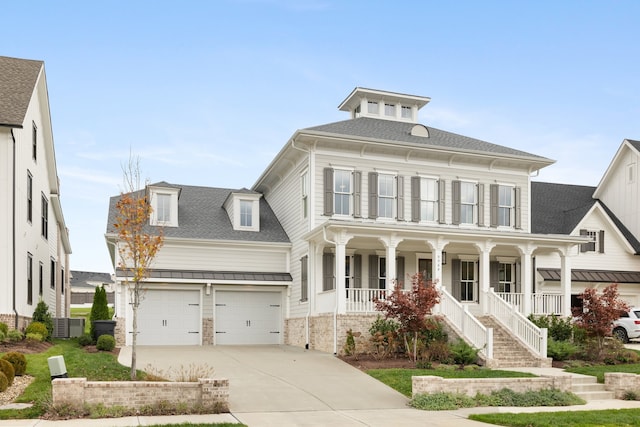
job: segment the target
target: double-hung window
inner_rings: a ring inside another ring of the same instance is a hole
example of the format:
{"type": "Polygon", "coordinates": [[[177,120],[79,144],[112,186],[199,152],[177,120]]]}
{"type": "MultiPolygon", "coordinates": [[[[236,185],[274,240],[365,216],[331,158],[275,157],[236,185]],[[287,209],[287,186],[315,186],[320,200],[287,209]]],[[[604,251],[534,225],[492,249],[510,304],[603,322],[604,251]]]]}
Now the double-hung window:
{"type": "Polygon", "coordinates": [[[30,224],[33,218],[33,178],[30,172],[27,170],[27,219],[30,224]]]}
{"type": "Polygon", "coordinates": [[[401,106],[401,117],[407,119],[411,119],[413,114],[412,112],[412,108],[407,106],[401,106]]]}
{"type": "Polygon", "coordinates": [[[252,227],[253,225],[252,221],[253,217],[253,201],[245,200],[240,200],[239,207],[240,205],[240,227],[252,227]]]}
{"type": "Polygon", "coordinates": [[[511,227],[513,224],[514,200],[514,194],[513,187],[500,185],[498,187],[498,226],[511,227]]]}
{"type": "Polygon", "coordinates": [[[157,223],[171,223],[171,195],[169,194],[158,193],[156,196],[157,201],[156,212],[157,223]]]}
{"type": "Polygon", "coordinates": [[[27,304],[31,306],[33,299],[33,257],[31,253],[28,253],[27,256],[27,304]]]}
{"type": "Polygon", "coordinates": [[[428,178],[421,178],[420,183],[420,221],[438,221],[438,182],[436,179],[428,178]]]}
{"type": "Polygon", "coordinates": [[[41,199],[41,236],[48,240],[48,201],[44,194],[42,194],[41,199]]]}
{"type": "Polygon", "coordinates": [[[370,114],[378,114],[379,112],[379,106],[378,102],[372,101],[368,101],[367,106],[367,112],[370,114]]]}
{"type": "Polygon", "coordinates": [[[513,280],[513,269],[514,265],[511,263],[504,263],[500,262],[498,269],[498,292],[506,293],[510,293],[514,290],[512,288],[513,280]]]}
{"type": "Polygon", "coordinates": [[[385,111],[384,109],[385,116],[395,117],[396,113],[396,106],[397,105],[393,104],[386,103],[385,106],[385,111]]]}
{"type": "Polygon", "coordinates": [[[475,183],[469,182],[460,182],[460,224],[476,224],[477,206],[477,187],[475,183]]]}
{"type": "Polygon", "coordinates": [[[301,202],[302,218],[307,218],[308,216],[309,202],[308,198],[309,188],[309,175],[306,170],[301,176],[301,202]]]}
{"type": "Polygon", "coordinates": [[[378,174],[378,218],[394,218],[395,192],[395,176],[388,174],[378,174]]]}
{"type": "Polygon", "coordinates": [[[339,215],[350,215],[351,211],[352,181],[352,171],[336,169],[334,172],[334,214],[339,215]]]}

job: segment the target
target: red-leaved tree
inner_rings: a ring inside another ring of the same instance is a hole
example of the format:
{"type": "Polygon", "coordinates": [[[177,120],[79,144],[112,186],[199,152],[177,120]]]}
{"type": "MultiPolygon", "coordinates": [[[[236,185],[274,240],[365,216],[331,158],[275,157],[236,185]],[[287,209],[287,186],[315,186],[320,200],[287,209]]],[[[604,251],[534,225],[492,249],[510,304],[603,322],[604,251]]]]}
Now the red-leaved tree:
{"type": "Polygon", "coordinates": [[[420,332],[431,327],[426,321],[426,316],[431,314],[433,307],[440,302],[440,294],[435,285],[431,280],[425,280],[421,273],[416,273],[411,278],[411,290],[405,291],[396,283],[393,291],[384,300],[380,299],[375,299],[375,304],[376,310],[383,312],[386,318],[390,318],[396,320],[400,325],[399,332],[403,334],[405,347],[410,358],[417,361],[417,350],[418,336],[420,332]],[[409,341],[408,337],[412,340],[412,344],[413,351],[410,351],[409,341]]]}
{"type": "Polygon", "coordinates": [[[618,288],[618,284],[612,284],[604,288],[600,294],[595,288],[588,288],[578,296],[583,302],[583,308],[574,307],[572,313],[575,318],[575,324],[585,330],[588,336],[595,338],[601,350],[604,344],[604,338],[611,335],[612,331],[612,322],[619,318],[622,312],[628,311],[629,305],[619,298],[618,288]]]}

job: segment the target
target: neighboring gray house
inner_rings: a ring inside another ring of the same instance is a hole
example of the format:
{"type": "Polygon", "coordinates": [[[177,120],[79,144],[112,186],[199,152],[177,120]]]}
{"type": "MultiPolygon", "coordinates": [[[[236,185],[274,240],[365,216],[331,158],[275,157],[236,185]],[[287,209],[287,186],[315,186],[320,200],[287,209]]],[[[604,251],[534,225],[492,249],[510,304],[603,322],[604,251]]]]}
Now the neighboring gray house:
{"type": "Polygon", "coordinates": [[[71,305],[79,305],[92,304],[96,287],[100,286],[104,286],[106,291],[108,303],[113,305],[114,301],[114,282],[110,273],[91,272],[72,270],[70,279],[71,299],[71,305]]]}

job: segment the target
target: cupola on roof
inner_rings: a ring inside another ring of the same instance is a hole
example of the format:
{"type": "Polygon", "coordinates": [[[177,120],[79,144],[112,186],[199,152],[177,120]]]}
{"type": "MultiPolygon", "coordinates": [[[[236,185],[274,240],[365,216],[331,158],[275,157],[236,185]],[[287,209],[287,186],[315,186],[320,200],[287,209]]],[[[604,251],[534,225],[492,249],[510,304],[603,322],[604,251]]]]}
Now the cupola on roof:
{"type": "Polygon", "coordinates": [[[418,114],[418,110],[429,102],[431,98],[366,88],[356,87],[342,103],[337,107],[342,111],[347,111],[351,113],[351,118],[366,117],[371,117],[389,120],[417,123],[418,114]]]}

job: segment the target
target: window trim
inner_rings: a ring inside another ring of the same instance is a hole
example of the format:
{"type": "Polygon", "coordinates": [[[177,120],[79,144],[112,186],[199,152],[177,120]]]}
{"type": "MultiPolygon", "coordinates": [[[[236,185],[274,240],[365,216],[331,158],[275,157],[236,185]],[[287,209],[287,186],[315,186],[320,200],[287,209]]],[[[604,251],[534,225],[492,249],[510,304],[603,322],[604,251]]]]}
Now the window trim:
{"type": "Polygon", "coordinates": [[[49,203],[44,193],[41,193],[41,236],[46,240],[48,240],[49,212],[49,203]]]}
{"type": "Polygon", "coordinates": [[[37,131],[38,129],[36,124],[35,121],[32,121],[32,158],[34,162],[37,162],[37,150],[38,146],[37,142],[38,138],[38,133],[37,131]]]}
{"type": "Polygon", "coordinates": [[[253,223],[253,219],[254,201],[246,199],[239,199],[238,203],[239,213],[239,227],[243,229],[250,229],[254,228],[253,223]]]}
{"type": "Polygon", "coordinates": [[[338,167],[333,167],[332,194],[333,192],[333,216],[344,217],[352,217],[354,210],[354,168],[338,167]],[[349,192],[336,192],[336,179],[338,172],[343,173],[349,173],[349,192]],[[336,207],[337,205],[336,200],[337,195],[348,196],[348,213],[336,213],[336,207]]]}
{"type": "Polygon", "coordinates": [[[417,196],[418,196],[419,210],[419,215],[418,219],[420,223],[431,224],[438,223],[440,220],[439,216],[440,190],[439,178],[431,176],[423,176],[419,175],[419,188],[417,196]],[[435,200],[423,199],[423,190],[425,181],[429,181],[434,183],[435,187],[435,200]],[[425,213],[423,207],[423,203],[433,203],[433,209],[434,219],[423,219],[423,214],[425,213]]]}
{"type": "Polygon", "coordinates": [[[300,184],[301,198],[301,218],[305,219],[309,217],[309,172],[307,168],[300,174],[301,186],[300,184]]]}
{"type": "Polygon", "coordinates": [[[30,171],[27,169],[27,220],[29,224],[32,224],[33,218],[33,177],[30,171]]]}
{"type": "Polygon", "coordinates": [[[57,263],[55,259],[51,257],[50,264],[51,269],[50,274],[50,288],[52,289],[56,289],[56,269],[57,263]]]}
{"type": "Polygon", "coordinates": [[[27,254],[27,305],[33,305],[33,256],[29,251],[27,254]]]}
{"type": "Polygon", "coordinates": [[[168,193],[160,192],[155,192],[155,208],[154,210],[156,214],[156,224],[161,225],[170,225],[172,222],[172,194],[168,193]],[[166,215],[168,214],[168,220],[166,215]],[[162,219],[159,217],[162,216],[162,219]]]}
{"type": "Polygon", "coordinates": [[[44,264],[41,262],[39,262],[39,279],[38,277],[39,283],[39,296],[42,296],[44,291],[44,264]]]}
{"type": "Polygon", "coordinates": [[[398,193],[397,189],[398,185],[398,174],[393,172],[379,171],[377,173],[376,187],[377,197],[377,204],[376,219],[384,221],[395,220],[397,217],[397,202],[398,193]],[[391,195],[382,195],[381,188],[381,177],[390,178],[391,180],[391,195]],[[381,215],[382,201],[390,202],[391,208],[391,212],[390,216],[385,216],[381,215]]]}
{"type": "Polygon", "coordinates": [[[479,198],[478,194],[479,190],[479,184],[477,181],[469,180],[460,180],[460,195],[459,218],[460,220],[459,225],[468,226],[473,226],[478,224],[478,220],[479,216],[478,211],[479,198]],[[473,190],[474,199],[473,203],[467,203],[463,202],[463,187],[466,185],[473,185],[473,190]],[[471,222],[463,222],[463,218],[462,211],[463,206],[471,206],[472,215],[471,222]]]}

